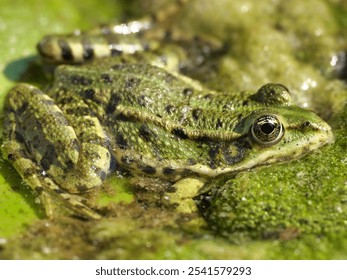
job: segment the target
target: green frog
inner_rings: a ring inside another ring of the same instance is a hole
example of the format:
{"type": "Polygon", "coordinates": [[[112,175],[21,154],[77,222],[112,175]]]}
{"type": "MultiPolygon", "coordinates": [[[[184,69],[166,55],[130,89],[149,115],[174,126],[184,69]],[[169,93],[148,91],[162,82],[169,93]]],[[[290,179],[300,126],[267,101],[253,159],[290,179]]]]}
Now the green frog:
{"type": "Polygon", "coordinates": [[[56,68],[52,85],[43,91],[29,84],[19,84],[9,91],[6,101],[2,151],[4,156],[16,169],[24,180],[39,196],[49,217],[56,216],[52,200],[58,200],[75,215],[89,219],[101,219],[101,215],[89,205],[83,195],[101,186],[109,174],[120,167],[140,176],[158,177],[175,183],[188,177],[204,180],[226,174],[234,175],[252,168],[296,159],[332,141],[333,135],[330,126],[314,113],[298,107],[292,102],[289,90],[281,84],[266,84],[254,92],[218,92],[204,88],[200,83],[178,73],[180,56],[166,56],[162,44],[153,39],[156,35],[143,36],[152,24],[146,20],[108,27],[104,26],[98,31],[77,35],[45,37],[39,45],[39,52],[46,58],[63,64],[56,68]],[[126,44],[114,41],[124,37],[129,39],[126,44]],[[135,46],[130,43],[136,41],[136,36],[143,40],[135,46]],[[156,50],[161,53],[152,55],[156,50]]]}

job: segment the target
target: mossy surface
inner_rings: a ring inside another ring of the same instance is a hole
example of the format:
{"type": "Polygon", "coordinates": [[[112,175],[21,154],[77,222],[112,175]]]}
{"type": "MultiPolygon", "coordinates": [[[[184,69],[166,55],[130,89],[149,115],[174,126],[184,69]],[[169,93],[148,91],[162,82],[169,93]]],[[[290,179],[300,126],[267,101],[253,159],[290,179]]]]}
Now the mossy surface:
{"type": "MultiPolygon", "coordinates": [[[[343,75],[347,75],[337,67],[332,67],[334,56],[343,51],[346,44],[346,21],[347,7],[344,1],[313,0],[305,1],[225,1],[192,1],[173,24],[184,28],[188,32],[212,35],[226,42],[228,52],[191,75],[212,88],[225,91],[242,90],[255,90],[267,82],[278,82],[288,85],[298,104],[314,110],[327,120],[334,130],[335,142],[299,160],[245,172],[233,178],[224,177],[212,181],[211,201],[203,205],[204,220],[195,212],[181,212],[165,203],[165,197],[171,190],[169,184],[158,180],[111,177],[95,198],[109,215],[100,221],[86,221],[65,217],[47,221],[34,194],[22,183],[18,175],[5,161],[1,161],[0,180],[0,259],[347,259],[347,252],[347,147],[346,130],[347,110],[346,106],[347,92],[343,75]]],[[[42,86],[46,82],[34,46],[46,33],[66,33],[78,28],[87,28],[101,22],[105,22],[122,14],[122,1],[104,1],[101,7],[99,1],[89,0],[79,4],[69,1],[27,1],[13,9],[13,1],[2,0],[0,14],[0,70],[0,102],[12,85],[21,80],[42,86]]],[[[149,0],[145,1],[132,1],[126,11],[137,15],[164,6],[168,1],[149,0]]]]}

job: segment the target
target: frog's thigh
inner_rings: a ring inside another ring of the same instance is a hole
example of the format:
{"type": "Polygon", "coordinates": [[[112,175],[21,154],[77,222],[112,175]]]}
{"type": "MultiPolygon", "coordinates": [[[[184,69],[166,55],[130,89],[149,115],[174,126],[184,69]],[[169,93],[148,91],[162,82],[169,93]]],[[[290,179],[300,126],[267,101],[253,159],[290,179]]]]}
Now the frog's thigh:
{"type": "Polygon", "coordinates": [[[82,100],[70,98],[72,101],[68,104],[64,104],[67,109],[63,112],[54,102],[50,97],[44,94],[36,88],[25,84],[20,84],[11,91],[8,98],[6,106],[15,113],[17,122],[22,132],[22,136],[33,158],[56,184],[62,189],[70,193],[82,193],[101,185],[109,171],[111,161],[111,157],[106,143],[107,137],[99,121],[90,111],[87,105],[82,100]]]}
{"type": "Polygon", "coordinates": [[[45,174],[41,167],[36,162],[32,160],[29,152],[24,142],[22,142],[18,125],[16,123],[14,113],[9,113],[5,121],[4,136],[2,148],[3,155],[9,160],[21,176],[26,184],[30,187],[38,194],[45,209],[46,215],[50,218],[55,217],[57,209],[56,202],[63,201],[65,204],[73,213],[88,219],[99,219],[101,216],[86,206],[83,198],[65,192],[49,178],[44,175],[45,174]],[[57,200],[54,204],[51,200],[57,200]]]}
{"type": "MultiPolygon", "coordinates": [[[[41,108],[45,107],[45,102],[51,106],[51,100],[37,89],[31,86],[23,84],[20,84],[12,89],[7,98],[5,106],[5,111],[6,117],[4,121],[3,143],[2,147],[3,156],[9,160],[21,176],[27,185],[28,185],[39,194],[41,200],[45,207],[47,215],[50,217],[54,216],[54,212],[51,202],[51,198],[55,198],[61,201],[76,214],[88,218],[96,219],[101,217],[85,205],[84,199],[78,196],[70,194],[62,189],[52,180],[48,177],[46,172],[39,163],[39,159],[43,158],[41,154],[46,144],[45,142],[40,142],[35,133],[28,134],[28,130],[39,130],[37,126],[40,124],[40,117],[38,117],[31,103],[33,102],[41,108]],[[43,145],[35,151],[30,153],[30,148],[39,143],[43,145]],[[39,142],[37,143],[27,143],[34,138],[39,142]],[[32,96],[39,95],[40,103],[32,96]],[[27,117],[25,121],[21,117],[27,117]],[[30,125],[29,127],[24,127],[30,125]]],[[[37,114],[44,117],[44,114],[37,114]]]]}
{"type": "Polygon", "coordinates": [[[173,186],[176,190],[175,192],[171,193],[166,193],[165,196],[167,200],[168,200],[170,204],[175,204],[178,206],[174,209],[181,213],[193,213],[198,211],[195,203],[193,199],[199,192],[199,191],[204,184],[204,181],[194,178],[184,178],[175,183],[173,186]]]}
{"type": "Polygon", "coordinates": [[[71,193],[82,193],[99,186],[102,184],[110,170],[111,160],[111,154],[109,150],[109,138],[99,120],[84,101],[78,98],[77,99],[71,98],[73,100],[68,104],[64,104],[64,109],[65,115],[72,127],[78,140],[79,146],[79,154],[78,159],[74,166],[64,174],[65,175],[56,179],[58,183],[71,193]]]}

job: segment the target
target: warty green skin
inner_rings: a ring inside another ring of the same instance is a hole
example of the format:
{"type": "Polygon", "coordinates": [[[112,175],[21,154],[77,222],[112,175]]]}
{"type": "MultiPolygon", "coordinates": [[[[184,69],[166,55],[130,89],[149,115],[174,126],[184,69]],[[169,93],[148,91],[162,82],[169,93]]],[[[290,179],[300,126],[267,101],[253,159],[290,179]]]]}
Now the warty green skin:
{"type": "MultiPolygon", "coordinates": [[[[20,84],[13,88],[8,95],[5,107],[6,115],[2,150],[5,156],[15,167],[28,185],[39,193],[43,201],[49,200],[51,196],[62,198],[77,215],[89,218],[101,218],[86,205],[86,201],[78,195],[100,186],[116,164],[135,173],[163,178],[172,181],[191,176],[213,177],[226,173],[234,174],[257,166],[295,159],[331,141],[332,133],[329,125],[312,112],[300,108],[292,104],[289,93],[282,85],[268,84],[255,93],[221,93],[207,90],[186,78],[149,64],[121,63],[108,59],[82,66],[61,65],[57,68],[53,85],[45,93],[27,84],[20,84]],[[250,132],[256,119],[265,115],[275,116],[283,126],[284,134],[279,143],[263,145],[256,141],[250,132]]],[[[46,209],[48,215],[54,215],[53,210],[46,209]]],[[[51,203],[43,202],[48,208],[51,203]]]]}

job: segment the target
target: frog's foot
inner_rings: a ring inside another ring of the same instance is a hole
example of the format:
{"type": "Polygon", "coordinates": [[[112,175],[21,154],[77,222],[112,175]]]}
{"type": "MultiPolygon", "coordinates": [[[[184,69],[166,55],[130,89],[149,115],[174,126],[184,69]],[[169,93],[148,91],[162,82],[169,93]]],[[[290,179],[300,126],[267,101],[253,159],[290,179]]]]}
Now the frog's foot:
{"type": "MultiPolygon", "coordinates": [[[[66,215],[66,214],[79,217],[84,219],[93,220],[97,220],[102,218],[102,216],[94,210],[87,205],[88,201],[84,198],[77,195],[71,194],[64,191],[49,178],[45,178],[41,181],[33,180],[36,185],[35,189],[38,194],[43,205],[45,209],[46,214],[49,218],[53,218],[61,214],[66,215]],[[36,184],[41,183],[40,187],[36,184]]],[[[32,180],[23,180],[28,184],[33,185],[32,180]]]]}
{"type": "Polygon", "coordinates": [[[189,214],[198,212],[198,209],[193,199],[199,192],[199,190],[203,187],[204,183],[201,179],[191,178],[186,178],[180,180],[173,185],[172,185],[171,189],[176,191],[171,192],[167,192],[164,194],[164,198],[168,204],[175,206],[175,211],[180,213],[189,214]]]}
{"type": "Polygon", "coordinates": [[[96,219],[101,217],[86,205],[86,200],[78,196],[78,195],[101,185],[109,170],[111,158],[108,149],[102,145],[107,142],[99,121],[88,112],[84,117],[80,112],[87,112],[82,108],[83,104],[78,104],[71,102],[68,106],[72,113],[79,115],[69,118],[55,105],[53,100],[34,87],[24,84],[20,84],[11,90],[6,101],[5,108],[6,117],[4,125],[3,143],[2,150],[4,155],[13,165],[27,184],[41,196],[47,210],[47,216],[53,216],[47,197],[57,198],[77,215],[87,218],[96,219]]]}
{"type": "MultiPolygon", "coordinates": [[[[49,178],[45,175],[45,171],[33,161],[27,153],[27,147],[22,143],[12,139],[13,140],[5,140],[2,146],[2,148],[4,155],[12,164],[20,174],[26,184],[32,188],[38,195],[42,204],[43,204],[47,217],[52,218],[56,217],[61,209],[64,213],[68,212],[60,206],[66,206],[71,214],[87,219],[100,219],[102,215],[100,215],[86,205],[87,200],[76,195],[70,194],[64,191],[49,178]]],[[[6,129],[6,135],[18,135],[18,131],[11,129],[6,129]]],[[[14,118],[13,114],[9,114],[7,121],[11,122],[14,118]]]]}

